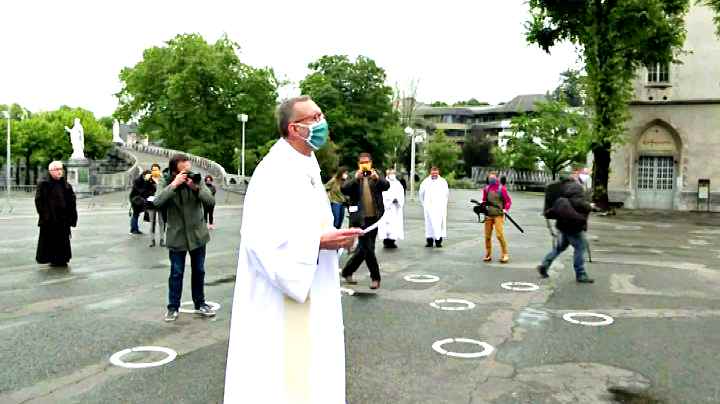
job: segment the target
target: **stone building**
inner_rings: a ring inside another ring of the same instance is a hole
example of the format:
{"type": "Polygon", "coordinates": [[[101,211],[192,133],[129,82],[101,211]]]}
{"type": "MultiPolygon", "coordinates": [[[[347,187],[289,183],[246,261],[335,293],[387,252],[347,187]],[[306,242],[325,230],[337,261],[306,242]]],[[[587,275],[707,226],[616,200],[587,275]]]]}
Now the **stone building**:
{"type": "Polygon", "coordinates": [[[626,125],[626,141],[613,150],[608,191],[611,201],[623,203],[627,209],[706,210],[720,211],[720,40],[715,34],[712,11],[708,7],[692,5],[686,18],[687,38],[683,49],[688,52],[680,56],[681,64],[647,66],[641,70],[634,84],[635,97],[630,106],[631,118],[626,125]]]}

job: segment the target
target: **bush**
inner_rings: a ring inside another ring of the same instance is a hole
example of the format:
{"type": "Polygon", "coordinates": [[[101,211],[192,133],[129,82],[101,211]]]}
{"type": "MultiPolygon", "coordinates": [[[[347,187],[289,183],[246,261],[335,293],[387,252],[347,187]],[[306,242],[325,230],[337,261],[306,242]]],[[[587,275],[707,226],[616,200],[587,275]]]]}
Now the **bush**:
{"type": "Polygon", "coordinates": [[[468,178],[463,178],[457,179],[455,172],[452,172],[445,177],[444,177],[448,183],[448,187],[454,189],[477,189],[478,187],[472,179],[468,178]]]}

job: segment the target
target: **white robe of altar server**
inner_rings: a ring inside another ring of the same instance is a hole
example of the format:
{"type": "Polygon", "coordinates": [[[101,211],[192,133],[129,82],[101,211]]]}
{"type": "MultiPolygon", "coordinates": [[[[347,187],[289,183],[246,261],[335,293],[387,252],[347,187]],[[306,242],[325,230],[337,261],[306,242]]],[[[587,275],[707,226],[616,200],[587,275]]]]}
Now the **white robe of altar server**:
{"type": "Polygon", "coordinates": [[[419,191],[419,198],[424,210],[425,228],[426,238],[431,238],[436,240],[447,237],[447,207],[449,195],[449,188],[446,180],[439,176],[434,181],[429,175],[421,184],[419,191]]]}
{"type": "Polygon", "coordinates": [[[321,404],[345,404],[345,363],[344,334],[339,285],[338,256],[336,251],[319,250],[321,234],[334,229],[332,213],[320,175],[320,168],[314,155],[304,156],[291,147],[284,139],[279,139],[254,172],[245,197],[241,229],[241,239],[233,303],[225,383],[224,403],[321,404]]]}
{"type": "Polygon", "coordinates": [[[383,202],[385,211],[379,225],[378,239],[404,240],[404,235],[403,208],[404,204],[404,189],[401,184],[397,179],[393,180],[388,180],[390,186],[387,191],[382,192],[383,202]],[[392,202],[397,199],[397,204],[392,202]]]}

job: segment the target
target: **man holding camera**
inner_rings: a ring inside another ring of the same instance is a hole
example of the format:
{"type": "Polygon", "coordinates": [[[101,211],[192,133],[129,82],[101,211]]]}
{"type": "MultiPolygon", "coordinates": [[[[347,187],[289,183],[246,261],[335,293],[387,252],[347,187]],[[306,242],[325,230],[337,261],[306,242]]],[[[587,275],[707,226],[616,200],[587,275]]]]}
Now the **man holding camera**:
{"type": "Polygon", "coordinates": [[[169,161],[170,181],[164,179],[158,187],[154,205],[167,211],[167,227],[166,244],[168,248],[171,267],[169,279],[169,299],[165,321],[169,322],[177,320],[181,298],[186,255],[190,255],[192,273],[191,280],[192,299],[197,313],[206,317],[214,316],[215,312],[206,304],[204,296],[204,265],[207,243],[210,239],[204,220],[203,207],[214,207],[214,198],[203,182],[200,174],[191,172],[192,164],[185,154],[175,154],[169,161]]]}
{"type": "MultiPolygon", "coordinates": [[[[365,229],[375,224],[384,215],[384,206],[382,192],[389,190],[390,184],[378,175],[377,171],[372,168],[372,159],[370,153],[360,153],[358,161],[359,168],[352,179],[346,182],[342,187],[342,192],[347,196],[349,201],[350,227],[359,227],[365,229]]],[[[359,267],[364,260],[367,264],[371,277],[371,289],[379,289],[381,279],[379,267],[375,253],[375,243],[378,232],[377,228],[359,237],[358,246],[353,255],[346,264],[342,272],[345,282],[349,284],[358,284],[351,276],[359,267]]]]}

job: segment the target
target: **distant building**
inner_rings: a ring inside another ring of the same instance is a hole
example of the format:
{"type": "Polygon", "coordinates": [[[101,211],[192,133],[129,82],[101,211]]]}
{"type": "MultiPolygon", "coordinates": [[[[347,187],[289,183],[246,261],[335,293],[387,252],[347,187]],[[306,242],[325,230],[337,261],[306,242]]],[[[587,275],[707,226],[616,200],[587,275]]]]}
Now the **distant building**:
{"type": "Polygon", "coordinates": [[[416,123],[429,129],[442,129],[448,137],[453,138],[459,144],[463,144],[466,134],[478,134],[483,135],[496,142],[501,138],[501,133],[510,127],[510,120],[514,117],[524,113],[534,112],[536,110],[535,103],[539,101],[544,101],[548,98],[544,94],[518,95],[507,103],[494,106],[460,107],[432,107],[425,105],[418,106],[415,113],[416,123]]]}
{"type": "Polygon", "coordinates": [[[683,49],[689,52],[681,56],[682,64],[655,64],[642,68],[634,84],[635,97],[630,106],[631,117],[626,127],[626,142],[612,153],[608,191],[611,201],[624,202],[624,207],[633,208],[687,210],[706,209],[708,199],[698,200],[698,194],[705,196],[705,189],[715,211],[720,209],[720,80],[720,40],[715,34],[712,11],[705,6],[692,5],[686,20],[687,38],[683,49]],[[709,189],[698,185],[710,180],[709,189]]]}

